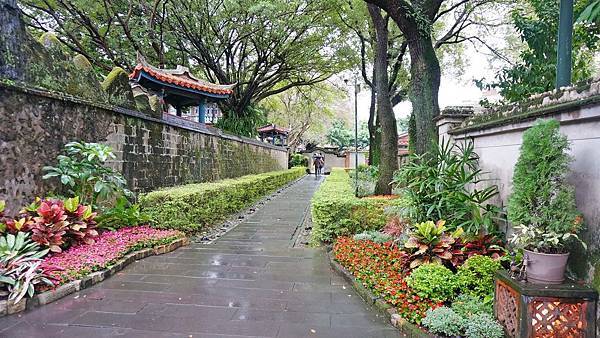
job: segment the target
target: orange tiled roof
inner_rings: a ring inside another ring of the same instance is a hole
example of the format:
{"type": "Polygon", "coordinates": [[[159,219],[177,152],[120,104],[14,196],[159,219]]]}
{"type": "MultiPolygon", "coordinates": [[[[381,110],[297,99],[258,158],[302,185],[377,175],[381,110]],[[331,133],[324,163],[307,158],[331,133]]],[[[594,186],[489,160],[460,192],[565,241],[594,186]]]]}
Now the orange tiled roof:
{"type": "Polygon", "coordinates": [[[138,64],[129,76],[131,80],[139,77],[140,72],[145,72],[152,77],[160,81],[176,85],[181,87],[193,89],[219,95],[229,95],[233,93],[233,88],[236,84],[230,85],[221,85],[208,82],[194,77],[190,72],[188,68],[182,66],[178,66],[177,69],[161,69],[154,67],[147,63],[145,59],[138,53],[138,64]]]}
{"type": "Polygon", "coordinates": [[[268,132],[273,131],[286,134],[289,132],[288,130],[277,126],[273,124],[268,124],[270,125],[267,125],[257,129],[259,133],[260,132],[268,132]]]}
{"type": "Polygon", "coordinates": [[[234,91],[226,86],[224,86],[191,80],[178,76],[157,71],[149,67],[138,64],[130,75],[131,79],[138,77],[140,71],[144,71],[154,78],[158,80],[183,87],[207,92],[215,94],[228,95],[234,91]]]}

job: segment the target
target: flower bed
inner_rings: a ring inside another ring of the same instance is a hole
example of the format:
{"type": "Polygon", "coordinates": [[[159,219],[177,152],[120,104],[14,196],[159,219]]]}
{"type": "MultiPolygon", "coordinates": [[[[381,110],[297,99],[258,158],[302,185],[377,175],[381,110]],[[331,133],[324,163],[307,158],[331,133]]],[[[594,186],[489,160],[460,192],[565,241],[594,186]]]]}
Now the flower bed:
{"type": "Polygon", "coordinates": [[[404,321],[423,326],[423,330],[427,329],[430,334],[448,336],[462,336],[470,338],[489,338],[502,337],[502,328],[491,315],[491,296],[493,292],[493,275],[500,267],[500,263],[492,258],[494,253],[486,252],[473,255],[455,267],[451,264],[451,260],[446,261],[445,265],[441,263],[424,263],[413,269],[407,262],[415,256],[404,246],[398,246],[398,242],[379,243],[369,240],[344,237],[339,237],[333,247],[333,255],[336,261],[355,279],[354,284],[360,290],[362,285],[366,290],[367,298],[376,297],[375,305],[383,301],[378,307],[393,307],[385,311],[391,315],[392,322],[402,330],[404,326],[410,330],[421,330],[408,324],[398,324],[404,321]]]}
{"type": "Polygon", "coordinates": [[[110,266],[130,252],[170,243],[177,239],[185,237],[183,233],[175,230],[160,230],[145,226],[123,228],[116,231],[110,231],[102,233],[95,239],[95,243],[74,246],[60,253],[47,256],[43,262],[43,267],[49,271],[48,275],[57,281],[56,286],[84,277],[92,272],[102,270],[110,266]]]}
{"type": "Polygon", "coordinates": [[[339,237],[333,248],[334,257],[341,265],[352,273],[354,277],[377,296],[382,298],[397,309],[399,314],[406,319],[414,323],[420,323],[428,309],[438,307],[442,304],[419,296],[408,288],[402,268],[402,261],[407,255],[389,242],[381,244],[363,240],[357,240],[347,237],[339,237]]]}

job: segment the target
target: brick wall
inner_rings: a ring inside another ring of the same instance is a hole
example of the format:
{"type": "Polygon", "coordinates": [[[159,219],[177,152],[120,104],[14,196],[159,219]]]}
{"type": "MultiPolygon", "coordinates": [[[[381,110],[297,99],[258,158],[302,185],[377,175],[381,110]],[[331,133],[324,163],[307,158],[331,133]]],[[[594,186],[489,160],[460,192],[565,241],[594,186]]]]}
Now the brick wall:
{"type": "Polygon", "coordinates": [[[217,129],[207,127],[171,116],[166,116],[162,119],[153,118],[138,112],[107,105],[89,102],[67,95],[0,83],[0,199],[7,200],[8,211],[13,211],[29,202],[34,196],[41,196],[56,189],[51,182],[42,180],[42,166],[54,164],[65,143],[76,140],[105,143],[113,148],[118,158],[110,164],[123,173],[131,189],[138,192],[187,183],[210,181],[287,168],[287,152],[285,148],[270,145],[251,139],[226,134],[217,129]]]}

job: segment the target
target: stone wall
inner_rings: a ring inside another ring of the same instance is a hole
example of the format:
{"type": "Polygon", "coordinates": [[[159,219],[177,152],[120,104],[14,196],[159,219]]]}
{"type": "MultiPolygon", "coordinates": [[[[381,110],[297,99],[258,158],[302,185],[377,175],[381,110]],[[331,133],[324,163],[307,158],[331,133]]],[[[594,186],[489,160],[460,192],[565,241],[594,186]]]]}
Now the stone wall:
{"type": "MultiPolygon", "coordinates": [[[[572,273],[593,283],[596,288],[600,290],[600,144],[600,88],[597,81],[577,87],[546,93],[533,97],[528,101],[513,105],[502,106],[494,109],[473,114],[465,114],[464,110],[458,113],[442,114],[438,121],[440,138],[450,138],[458,142],[472,140],[479,155],[481,168],[489,173],[487,184],[497,184],[500,192],[495,204],[505,207],[512,188],[512,177],[515,165],[519,155],[523,132],[539,118],[553,118],[559,120],[561,132],[569,138],[571,148],[570,152],[573,158],[569,180],[576,190],[576,199],[578,208],[584,215],[587,230],[583,233],[583,237],[590,247],[587,253],[578,252],[572,253],[569,264],[572,273]]],[[[504,224],[506,232],[511,233],[510,225],[504,224]]]]}
{"type": "Polygon", "coordinates": [[[42,180],[43,166],[54,164],[65,143],[76,140],[105,143],[113,148],[118,158],[110,164],[123,173],[131,189],[137,192],[147,191],[163,187],[189,183],[210,181],[287,168],[287,152],[285,148],[274,146],[251,139],[226,134],[217,129],[208,127],[172,116],[165,116],[161,119],[154,118],[139,112],[99,103],[93,103],[64,94],[0,83],[0,199],[6,199],[9,213],[31,201],[33,197],[52,192],[56,187],[50,182],[42,180]]]}

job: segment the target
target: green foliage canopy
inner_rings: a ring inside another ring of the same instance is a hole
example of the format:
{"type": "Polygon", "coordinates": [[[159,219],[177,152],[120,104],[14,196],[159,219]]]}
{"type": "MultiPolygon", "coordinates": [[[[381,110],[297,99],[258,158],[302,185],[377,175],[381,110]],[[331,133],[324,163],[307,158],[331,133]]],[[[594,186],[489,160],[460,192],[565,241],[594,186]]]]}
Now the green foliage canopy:
{"type": "MultiPolygon", "coordinates": [[[[514,65],[503,69],[497,76],[497,82],[487,86],[499,88],[500,94],[507,100],[513,102],[522,100],[534,94],[551,90],[555,87],[556,77],[557,49],[557,38],[559,14],[559,1],[535,0],[521,0],[512,12],[512,20],[514,25],[527,48],[520,53],[518,62],[514,65]]],[[[592,74],[593,54],[599,47],[600,26],[583,24],[579,24],[574,26],[573,39],[573,68],[572,78],[575,83],[589,78],[592,74]]],[[[584,9],[587,1],[576,1],[574,9],[576,18],[584,9]]]]}

